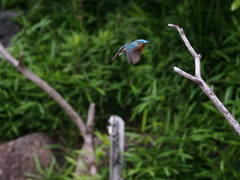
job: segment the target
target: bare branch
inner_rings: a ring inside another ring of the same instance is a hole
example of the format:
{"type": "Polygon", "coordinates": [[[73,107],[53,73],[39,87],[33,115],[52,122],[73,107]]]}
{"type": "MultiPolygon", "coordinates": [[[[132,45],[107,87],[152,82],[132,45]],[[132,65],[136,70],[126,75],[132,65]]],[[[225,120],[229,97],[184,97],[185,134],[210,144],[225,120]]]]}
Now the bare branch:
{"type": "Polygon", "coordinates": [[[200,82],[198,77],[197,79],[196,77],[191,75],[192,74],[187,73],[179,68],[177,67],[173,67],[174,71],[181,75],[182,76],[198,84],[201,84],[201,80],[200,82]]]}
{"type": "Polygon", "coordinates": [[[1,43],[0,44],[0,52],[6,60],[10,62],[15,68],[23,74],[30,80],[38,86],[54,99],[62,108],[70,117],[74,122],[83,135],[85,134],[85,129],[86,129],[85,125],[83,121],[77,113],[67,101],[52,87],[46,82],[39,77],[23,65],[22,64],[20,65],[19,61],[18,61],[8,53],[1,43]]]}
{"type": "Polygon", "coordinates": [[[87,133],[92,133],[94,128],[94,123],[95,109],[95,104],[93,103],[91,103],[89,107],[88,116],[86,128],[87,128],[87,133]]]}
{"type": "Polygon", "coordinates": [[[196,53],[194,49],[192,47],[190,43],[186,37],[184,33],[184,30],[178,26],[173,24],[168,24],[169,27],[172,27],[177,29],[180,35],[186,46],[194,58],[195,60],[195,77],[199,77],[197,78],[201,77],[201,73],[200,64],[201,55],[196,53]]]}
{"type": "Polygon", "coordinates": [[[91,103],[89,107],[87,124],[86,127],[86,137],[82,148],[82,152],[78,154],[77,165],[75,169],[75,173],[79,175],[82,174],[86,174],[86,171],[84,167],[87,167],[88,171],[90,174],[91,175],[96,175],[98,170],[97,171],[97,167],[94,152],[95,152],[94,147],[93,133],[94,125],[95,108],[95,104],[93,103],[91,103]]]}
{"type": "Polygon", "coordinates": [[[184,30],[178,26],[173,24],[168,24],[169,27],[172,27],[178,30],[179,33],[186,46],[194,58],[195,59],[198,55],[192,47],[190,43],[186,37],[184,33],[184,30]]]}
{"type": "MultiPolygon", "coordinates": [[[[86,153],[80,154],[83,156],[78,158],[80,159],[84,159],[86,161],[81,161],[81,163],[79,159],[78,164],[76,168],[79,175],[80,174],[81,174],[83,166],[80,165],[85,164],[89,167],[86,171],[88,171],[91,175],[95,175],[97,172],[96,162],[94,154],[93,132],[94,125],[95,105],[94,103],[91,103],[89,109],[87,125],[85,125],[83,120],[81,118],[68,102],[52,87],[46,82],[39,77],[22,64],[22,55],[20,55],[19,60],[20,61],[18,61],[9,54],[0,42],[0,52],[6,60],[10,62],[17,70],[23,74],[30,80],[38,86],[56,101],[62,108],[70,117],[74,122],[80,131],[82,135],[84,140],[84,144],[82,148],[83,151],[87,151],[90,153],[86,153]]],[[[86,173],[85,170],[84,173],[86,173]]]]}
{"type": "Polygon", "coordinates": [[[10,62],[13,66],[17,68],[19,65],[20,64],[19,61],[18,61],[9,54],[0,42],[0,52],[6,60],[10,62]]]}
{"type": "Polygon", "coordinates": [[[176,25],[172,24],[168,24],[169,27],[172,27],[177,29],[180,35],[186,46],[194,58],[195,60],[195,76],[193,76],[190,74],[176,67],[174,67],[174,71],[181,75],[182,76],[198,84],[199,86],[202,90],[210,99],[217,108],[232,126],[238,134],[240,137],[240,126],[239,124],[229,112],[222,103],[217,97],[214,92],[214,88],[213,87],[209,87],[201,77],[201,72],[200,63],[201,55],[196,53],[195,51],[189,42],[184,33],[183,29],[176,25]]]}

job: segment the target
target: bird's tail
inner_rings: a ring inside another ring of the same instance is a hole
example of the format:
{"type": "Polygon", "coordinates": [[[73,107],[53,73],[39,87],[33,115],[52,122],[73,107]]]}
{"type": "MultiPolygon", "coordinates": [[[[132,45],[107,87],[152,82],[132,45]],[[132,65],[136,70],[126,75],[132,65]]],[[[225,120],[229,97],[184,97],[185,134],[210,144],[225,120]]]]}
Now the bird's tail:
{"type": "Polygon", "coordinates": [[[124,53],[125,51],[125,47],[123,45],[118,51],[114,57],[113,56],[112,61],[116,59],[118,55],[120,55],[124,53]]]}
{"type": "Polygon", "coordinates": [[[113,62],[117,57],[119,54],[118,52],[112,59],[113,62]]]}

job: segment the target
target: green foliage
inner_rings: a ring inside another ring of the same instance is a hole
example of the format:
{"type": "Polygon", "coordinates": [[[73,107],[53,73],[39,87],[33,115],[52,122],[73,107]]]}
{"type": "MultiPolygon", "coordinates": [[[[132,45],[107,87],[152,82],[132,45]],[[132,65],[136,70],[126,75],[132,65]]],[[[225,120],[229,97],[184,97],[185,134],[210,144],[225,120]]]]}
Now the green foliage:
{"type": "Polygon", "coordinates": [[[46,168],[41,167],[40,161],[39,160],[37,156],[34,156],[35,161],[37,169],[39,174],[26,173],[25,175],[27,178],[27,180],[60,180],[58,179],[65,180],[96,180],[102,177],[103,176],[97,175],[94,177],[89,176],[91,175],[78,175],[74,173],[75,168],[77,161],[71,157],[67,156],[66,157],[66,162],[64,166],[62,167],[59,166],[55,158],[53,157],[49,166],[46,168]]]}
{"type": "MultiPolygon", "coordinates": [[[[135,142],[125,154],[126,163],[124,173],[125,179],[134,180],[151,179],[237,179],[239,175],[238,167],[239,161],[239,139],[234,131],[196,84],[185,79],[174,72],[172,67],[176,66],[194,75],[194,61],[190,54],[185,47],[178,33],[175,29],[167,27],[168,23],[176,24],[184,28],[186,34],[197,53],[202,53],[202,75],[208,84],[214,86],[216,95],[220,98],[237,120],[240,115],[240,83],[239,79],[240,63],[240,30],[239,11],[230,12],[231,1],[226,0],[198,1],[188,0],[176,2],[172,0],[168,1],[159,0],[151,1],[126,1],[122,2],[106,0],[101,1],[65,0],[58,1],[36,0],[3,0],[0,4],[2,8],[19,12],[20,16],[14,19],[24,26],[21,31],[14,37],[12,44],[8,49],[14,57],[18,57],[20,52],[24,53],[23,61],[26,66],[51,85],[73,106],[83,119],[86,119],[88,108],[90,102],[96,102],[96,127],[100,132],[98,136],[106,131],[107,119],[114,113],[124,118],[130,137],[129,143],[135,142]],[[120,46],[139,38],[143,38],[152,42],[145,47],[140,63],[134,66],[127,64],[125,55],[118,57],[116,61],[110,61],[120,46]]],[[[0,133],[1,141],[9,140],[32,131],[38,131],[45,132],[58,139],[67,146],[79,147],[79,133],[73,122],[49,96],[19,73],[3,59],[0,63],[0,133]]],[[[103,179],[107,179],[107,169],[100,170],[103,179]]],[[[106,156],[103,147],[96,151],[99,155],[106,156]]]]}
{"type": "Polygon", "coordinates": [[[129,136],[130,148],[125,152],[126,168],[124,172],[125,178],[133,180],[140,179],[148,179],[152,180],[157,179],[232,179],[237,179],[240,175],[238,171],[235,171],[238,165],[239,158],[232,158],[234,154],[238,154],[238,149],[240,144],[238,140],[232,140],[232,138],[227,136],[221,132],[217,132],[214,128],[210,129],[192,128],[184,128],[184,134],[177,136],[175,135],[180,132],[172,132],[166,131],[160,136],[141,135],[137,134],[128,133],[129,136]]]}
{"type": "MultiPolygon", "coordinates": [[[[34,156],[35,164],[39,174],[25,173],[27,180],[92,180],[105,179],[109,173],[108,171],[108,167],[102,167],[100,170],[99,174],[94,175],[96,176],[91,176],[87,174],[83,175],[78,175],[74,173],[77,163],[76,158],[79,154],[80,153],[85,153],[81,150],[77,150],[73,151],[71,149],[65,157],[65,161],[66,160],[64,164],[60,166],[57,161],[55,157],[52,157],[50,165],[47,167],[42,167],[39,159],[38,156],[34,156]]],[[[108,159],[106,157],[106,152],[103,150],[109,149],[109,148],[110,143],[107,136],[98,132],[94,133],[99,139],[102,143],[99,145],[95,147],[95,156],[98,164],[103,164],[103,161],[108,163],[108,159]]],[[[90,152],[85,152],[88,153],[90,152]]]]}
{"type": "MultiPolygon", "coordinates": [[[[47,180],[61,179],[62,175],[59,173],[58,175],[54,170],[55,167],[57,169],[55,170],[61,171],[61,169],[56,161],[56,160],[53,156],[51,162],[48,168],[45,168],[45,169],[41,167],[41,164],[39,160],[38,156],[34,156],[36,167],[39,173],[39,175],[32,174],[30,173],[26,173],[26,176],[29,177],[28,180],[35,180],[39,179],[44,180],[42,179],[47,180]]],[[[69,166],[69,168],[74,168],[71,166],[69,166]]]]}
{"type": "Polygon", "coordinates": [[[231,8],[232,12],[233,11],[237,9],[238,7],[239,9],[240,4],[240,0],[236,0],[232,3],[231,8]]]}

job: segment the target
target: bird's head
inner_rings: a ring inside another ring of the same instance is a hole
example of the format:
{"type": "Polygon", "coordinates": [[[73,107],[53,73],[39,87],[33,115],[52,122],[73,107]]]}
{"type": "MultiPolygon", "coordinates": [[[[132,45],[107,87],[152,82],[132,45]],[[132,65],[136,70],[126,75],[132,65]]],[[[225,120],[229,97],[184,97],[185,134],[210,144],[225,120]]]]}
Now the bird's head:
{"type": "Polygon", "coordinates": [[[145,44],[150,43],[150,42],[143,39],[139,39],[134,41],[135,42],[138,44],[140,50],[142,51],[143,47],[144,49],[145,44]]]}
{"type": "Polygon", "coordinates": [[[139,44],[146,44],[151,42],[148,41],[143,39],[139,39],[134,41],[137,42],[139,44]]]}

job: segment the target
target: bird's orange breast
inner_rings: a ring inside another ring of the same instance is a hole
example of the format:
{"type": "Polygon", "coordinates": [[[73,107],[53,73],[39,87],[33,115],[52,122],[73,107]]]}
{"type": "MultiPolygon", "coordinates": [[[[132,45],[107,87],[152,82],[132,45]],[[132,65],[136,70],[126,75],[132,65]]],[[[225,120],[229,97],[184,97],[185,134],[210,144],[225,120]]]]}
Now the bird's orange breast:
{"type": "Polygon", "coordinates": [[[144,47],[144,44],[143,43],[139,43],[138,45],[140,50],[142,51],[144,47]]]}

